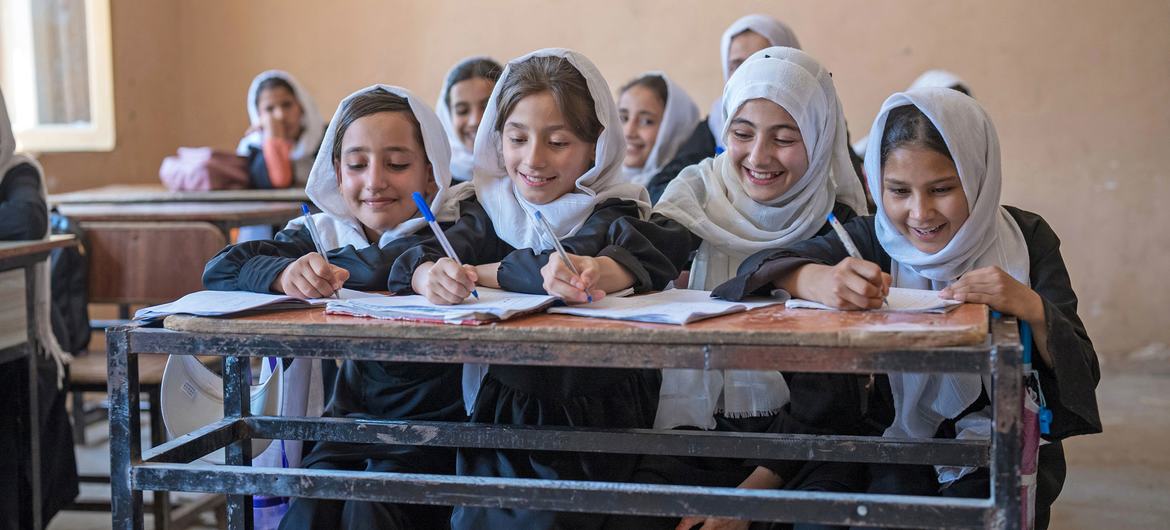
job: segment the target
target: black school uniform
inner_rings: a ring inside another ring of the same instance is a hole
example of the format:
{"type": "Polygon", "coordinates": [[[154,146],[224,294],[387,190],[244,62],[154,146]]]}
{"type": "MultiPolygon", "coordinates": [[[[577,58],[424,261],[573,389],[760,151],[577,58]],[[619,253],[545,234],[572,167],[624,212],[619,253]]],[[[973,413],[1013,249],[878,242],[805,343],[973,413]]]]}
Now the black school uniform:
{"type": "MultiPolygon", "coordinates": [[[[42,520],[47,523],[59,511],[71,503],[79,491],[71,421],[65,409],[66,389],[58,389],[57,366],[54,360],[37,353],[38,395],[42,520]]],[[[0,364],[0,381],[21,383],[1,385],[0,402],[8,405],[0,413],[0,529],[30,528],[31,522],[25,516],[27,508],[20,504],[21,492],[29,490],[30,462],[28,457],[27,390],[25,386],[28,374],[26,363],[22,360],[0,364]]],[[[48,209],[41,191],[41,176],[33,165],[22,164],[10,169],[0,183],[0,241],[40,240],[48,230],[48,209]]],[[[59,312],[53,311],[54,332],[60,328],[59,312]]]]}
{"type": "MultiPolygon", "coordinates": [[[[660,378],[656,370],[542,367],[490,365],[474,404],[471,421],[480,423],[624,428],[649,428],[653,424],[660,378]]],[[[662,289],[678,272],[655,247],[663,242],[649,240],[626,221],[639,215],[636,202],[611,198],[597,206],[578,231],[561,242],[568,253],[585,256],[610,257],[634,274],[636,293],[662,289]]],[[[632,455],[570,454],[565,452],[458,449],[458,471],[459,475],[605,481],[628,481],[638,459],[632,455]]],[[[445,234],[464,264],[500,263],[498,278],[501,288],[515,292],[545,294],[540,270],[548,261],[552,251],[535,252],[531,249],[516,249],[499,237],[488,214],[473,198],[461,202],[462,217],[445,234]]],[[[453,528],[598,528],[604,520],[603,515],[457,506],[451,520],[453,528]]],[[[390,289],[405,292],[417,266],[446,256],[437,242],[432,241],[402,254],[393,267],[390,289]]]]}
{"type": "Polygon", "coordinates": [[[699,123],[690,136],[678,149],[673,159],[664,166],[647,182],[646,187],[650,195],[652,203],[657,203],[668,185],[684,168],[716,155],[716,143],[708,127],[708,120],[704,120],[699,123]]]}
{"type": "MultiPolygon", "coordinates": [[[[1061,440],[1070,436],[1098,433],[1102,430],[1095,393],[1100,377],[1098,359],[1085,329],[1077,314],[1077,299],[1059,249],[1059,240],[1049,225],[1039,215],[1012,207],[1005,207],[1020,227],[1029,251],[1031,288],[1043,299],[1049,351],[1053,353],[1055,366],[1048,366],[1037,355],[1034,364],[1040,375],[1040,384],[1053,417],[1051,432],[1044,438],[1052,443],[1040,448],[1036,508],[1036,528],[1046,528],[1050,514],[1050,507],[1064,484],[1065,464],[1061,440]]],[[[832,265],[849,256],[835,234],[831,234],[801,242],[784,249],[759,253],[744,263],[739,270],[746,279],[742,284],[715,291],[720,297],[734,300],[759,289],[805,264],[814,263],[832,265]]],[[[873,477],[871,491],[907,493],[922,492],[940,493],[933,469],[928,466],[870,466],[873,477]]],[[[891,260],[876,237],[874,217],[862,217],[846,223],[845,227],[865,259],[880,264],[884,271],[889,272],[891,260]]],[[[961,479],[940,494],[987,495],[986,474],[975,473],[961,479]],[[971,485],[982,478],[983,486],[971,485]]],[[[939,434],[945,434],[948,423],[944,422],[939,434]]]]}
{"type": "MultiPolygon", "coordinates": [[[[429,421],[467,421],[462,405],[460,364],[347,361],[343,363],[325,413],[327,417],[429,421]]],[[[227,247],[209,262],[204,273],[204,284],[210,289],[267,292],[279,273],[296,259],[316,250],[306,226],[280,231],[273,240],[253,241],[227,247]]],[[[342,529],[375,528],[442,528],[448,525],[450,507],[438,506],[295,498],[281,524],[282,529],[319,528],[342,529]]],[[[318,442],[302,460],[302,467],[314,469],[357,470],[391,472],[454,474],[455,454],[451,448],[318,442]]],[[[390,266],[399,255],[432,236],[429,226],[413,234],[399,238],[383,247],[373,245],[360,249],[350,245],[327,252],[329,262],[350,272],[344,287],[361,290],[386,290],[390,266]]]]}
{"type": "MultiPolygon", "coordinates": [[[[717,413],[715,431],[726,432],[800,434],[875,435],[881,433],[880,421],[875,422],[865,414],[868,402],[867,378],[851,374],[835,374],[784,372],[783,376],[790,392],[790,402],[774,415],[733,419],[717,413]]],[[[848,463],[788,461],[650,455],[643,457],[631,482],[639,483],[689,485],[716,487],[736,487],[759,466],[766,467],[785,480],[784,489],[807,491],[857,491],[865,488],[863,464],[848,463]]],[[[703,240],[678,222],[656,213],[648,223],[639,223],[639,228],[652,235],[654,239],[675,243],[661,250],[683,269],[703,240]]],[[[674,528],[679,518],[630,517],[622,516],[611,520],[610,528],[636,527],[641,528],[674,528]]],[[[851,219],[856,215],[849,206],[836,202],[832,212],[840,219],[851,219]]],[[[719,287],[739,285],[747,280],[747,276],[737,276],[719,287]]],[[[823,235],[833,230],[827,222],[816,234],[823,235]]],[[[775,525],[756,523],[752,528],[771,528],[775,525]]]]}
{"type": "MultiPolygon", "coordinates": [[[[267,163],[261,145],[248,145],[248,154],[242,155],[246,160],[246,165],[249,178],[250,188],[259,189],[272,189],[276,187],[270,180],[267,163]]],[[[291,187],[307,179],[308,175],[297,175],[296,170],[296,161],[290,159],[291,169],[293,177],[291,187]]],[[[312,152],[304,155],[310,160],[315,158],[318,147],[312,152]]]]}

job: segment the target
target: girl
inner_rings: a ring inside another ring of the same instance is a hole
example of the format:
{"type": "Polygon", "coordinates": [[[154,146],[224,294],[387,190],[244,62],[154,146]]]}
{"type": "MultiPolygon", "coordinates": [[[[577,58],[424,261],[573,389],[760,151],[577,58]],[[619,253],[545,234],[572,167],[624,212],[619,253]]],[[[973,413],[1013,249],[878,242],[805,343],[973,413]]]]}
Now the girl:
{"type": "MultiPolygon", "coordinates": [[[[510,62],[495,88],[476,139],[474,182],[476,201],[464,201],[460,220],[446,234],[465,266],[460,268],[432,241],[399,257],[391,275],[391,289],[412,289],[436,303],[460,303],[476,284],[519,292],[552,294],[574,304],[630,287],[639,292],[662,289],[678,272],[645,237],[625,222],[642,217],[650,210],[645,189],[623,181],[620,166],[625,147],[612,94],[597,68],[583,55],[564,49],[544,49],[510,62]],[[580,274],[574,276],[560,259],[552,258],[552,243],[542,239],[532,215],[537,209],[551,223],[580,274]]],[[[652,424],[657,392],[658,374],[649,370],[492,366],[484,372],[468,369],[464,396],[472,403],[471,421],[502,424],[647,428],[652,424]]],[[[458,472],[462,475],[617,481],[627,480],[637,459],[633,456],[459,449],[458,472]]],[[[454,528],[597,528],[605,518],[599,515],[458,506],[451,519],[454,528]]]]}
{"type": "Polygon", "coordinates": [[[459,181],[470,181],[473,161],[472,155],[476,133],[490,95],[500,75],[502,67],[493,59],[486,57],[470,57],[456,64],[446,75],[444,84],[435,108],[452,147],[451,170],[453,179],[459,181]]]}
{"type": "Polygon", "coordinates": [[[258,75],[251,83],[247,98],[247,105],[251,126],[237,148],[237,154],[247,158],[252,188],[286,188],[304,182],[313,166],[313,161],[321,142],[324,129],[321,117],[311,97],[289,73],[278,70],[269,70],[258,75]]]}
{"type": "MultiPolygon", "coordinates": [[[[738,19],[727,28],[721,38],[720,54],[725,84],[737,68],[752,54],[767,47],[778,46],[800,49],[800,45],[793,31],[786,25],[770,16],[759,14],[753,14],[738,19]]],[[[716,155],[725,149],[722,136],[726,118],[719,98],[712,103],[710,112],[706,120],[699,123],[684,144],[680,147],[677,156],[661,170],[663,187],[684,168],[716,155]]]]}
{"type": "MultiPolygon", "coordinates": [[[[32,361],[36,363],[38,394],[38,426],[30,426],[27,421],[29,372],[24,360],[0,364],[0,380],[7,382],[0,391],[0,402],[11,404],[0,413],[0,478],[0,525],[1,529],[33,527],[27,505],[30,473],[29,434],[32,428],[39,429],[40,453],[41,500],[42,520],[47,524],[57,512],[70,504],[79,492],[70,418],[65,409],[66,395],[61,385],[70,356],[59,344],[54,332],[63,333],[63,323],[52,306],[49,263],[48,259],[36,266],[36,281],[34,303],[37,342],[32,361]]],[[[15,141],[2,92],[0,92],[0,241],[46,239],[50,233],[49,216],[42,169],[34,159],[15,154],[15,141]]],[[[15,275],[22,291],[20,300],[23,305],[24,274],[19,270],[4,273],[6,284],[15,275]]]]}
{"type": "Polygon", "coordinates": [[[627,145],[622,172],[629,181],[647,187],[652,201],[656,201],[669,181],[677,173],[666,175],[659,172],[666,163],[672,159],[680,146],[700,120],[698,108],[686,92],[661,72],[650,72],[639,77],[622,87],[618,100],[619,113],[627,145]]]}
{"type": "MultiPolygon", "coordinates": [[[[1060,439],[1102,431],[1094,391],[1100,376],[1097,356],[1076,311],[1077,302],[1052,229],[1039,215],[1000,204],[1001,172],[998,138],[991,120],[975,100],[953,89],[921,88],[888,97],[872,127],[865,165],[869,186],[878,196],[877,216],[855,219],[845,225],[865,260],[852,259],[833,233],[758,256],[764,265],[754,272],[750,283],[767,283],[796,295],[842,309],[879,308],[887,285],[938,290],[943,298],[988,305],[995,310],[1018,317],[1032,327],[1042,390],[1054,415],[1047,444],[1040,448],[1036,506],[1036,528],[1047,528],[1051,505],[1063,485],[1065,465],[1060,439]]],[[[894,373],[888,375],[888,389],[896,406],[893,423],[884,431],[886,437],[988,437],[992,426],[986,391],[979,375],[894,373]]],[[[873,465],[871,492],[972,497],[988,495],[988,470],[924,466],[873,465]]]]}
{"type": "MultiPolygon", "coordinates": [[[[328,262],[318,254],[302,218],[296,219],[272,241],[256,241],[228,247],[209,262],[203,278],[207,288],[282,293],[300,297],[327,297],[343,286],[363,290],[385,290],[389,266],[398,255],[432,235],[428,226],[418,213],[410,194],[417,191],[429,197],[435,214],[448,224],[455,216],[449,196],[449,151],[444,133],[432,109],[403,88],[376,85],[356,92],[341,102],[325,134],[325,150],[319,152],[307,185],[307,193],[321,212],[312,218],[325,248],[330,248],[328,262]]],[[[337,417],[464,421],[459,388],[461,368],[452,365],[345,361],[337,378],[337,387],[325,414],[337,417]]],[[[447,525],[449,507],[332,501],[304,498],[294,499],[281,528],[435,528],[447,525]]],[[[332,443],[318,443],[302,462],[309,468],[432,473],[454,473],[454,453],[451,449],[332,443]]],[[[300,391],[310,395],[305,415],[321,414],[320,378],[300,391]]],[[[300,453],[296,442],[285,442],[293,467],[300,453]]],[[[312,360],[298,358],[293,365],[312,360]]]]}
{"type": "MultiPolygon", "coordinates": [[[[707,291],[733,278],[745,258],[761,249],[794,243],[831,230],[825,219],[830,212],[845,219],[865,210],[863,195],[849,163],[843,113],[829,72],[810,56],[793,48],[771,47],[752,55],[731,77],[724,89],[723,109],[731,118],[719,135],[726,140],[727,152],[685,169],[668,187],[656,207],[651,223],[639,224],[659,239],[683,243],[662,250],[680,267],[695,253],[686,287],[707,291]]],[[[664,369],[655,427],[750,432],[799,433],[861,433],[862,393],[857,376],[736,370],[713,371],[664,369]]],[[[861,488],[850,465],[791,462],[745,462],[741,460],[653,456],[644,459],[635,480],[641,482],[686,483],[725,487],[842,490],[861,488]]],[[[658,520],[639,524],[674,528],[676,521],[658,520]]],[[[708,521],[709,525],[724,524],[746,528],[749,522],[708,521]]],[[[701,518],[685,518],[680,528],[704,522],[701,518]]],[[[741,291],[745,278],[735,278],[741,291]]]]}

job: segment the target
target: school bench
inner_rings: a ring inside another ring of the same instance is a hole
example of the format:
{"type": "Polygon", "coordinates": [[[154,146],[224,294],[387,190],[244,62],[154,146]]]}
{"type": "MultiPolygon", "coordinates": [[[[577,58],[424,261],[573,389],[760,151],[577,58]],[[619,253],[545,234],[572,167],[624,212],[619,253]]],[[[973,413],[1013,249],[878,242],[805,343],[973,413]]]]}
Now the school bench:
{"type": "Polygon", "coordinates": [[[1020,427],[1021,381],[1020,342],[1014,320],[989,317],[986,306],[967,304],[946,315],[915,315],[868,312],[823,312],[772,307],[676,327],[542,314],[487,326],[456,326],[380,321],[324,314],[321,308],[268,313],[236,318],[168,317],[163,328],[124,326],[108,330],[114,528],[141,528],[144,490],[196,491],[226,495],[228,528],[251,528],[251,495],[290,496],[436,504],[453,504],[670,516],[703,515],[759,520],[961,528],[1018,528],[1020,519],[1020,427]],[[245,367],[250,356],[307,356],[334,359],[643,368],[746,369],[860,373],[895,371],[990,373],[995,425],[991,440],[898,440],[864,437],[531,427],[432,422],[364,421],[347,419],[249,416],[245,367]],[[252,438],[433,445],[438,446],[785,459],[990,466],[992,481],[990,498],[968,499],[839,493],[745,490],[722,488],[249,467],[252,438]],[[137,441],[139,385],[136,358],[147,353],[224,355],[225,419],[144,452],[137,441]],[[191,464],[200,456],[226,446],[226,466],[191,464]]]}
{"type": "Polygon", "coordinates": [[[0,364],[24,361],[27,367],[27,376],[18,382],[18,395],[28,396],[19,403],[4,405],[20,409],[28,427],[29,451],[27,455],[2,455],[3,458],[17,458],[36,464],[30,466],[29,487],[23,490],[20,504],[29,511],[29,519],[35,528],[42,528],[41,501],[38,380],[36,356],[38,351],[37,322],[38,316],[33,304],[39,276],[36,266],[47,259],[52,249],[73,246],[78,243],[72,235],[51,236],[48,240],[0,242],[0,364]]]}

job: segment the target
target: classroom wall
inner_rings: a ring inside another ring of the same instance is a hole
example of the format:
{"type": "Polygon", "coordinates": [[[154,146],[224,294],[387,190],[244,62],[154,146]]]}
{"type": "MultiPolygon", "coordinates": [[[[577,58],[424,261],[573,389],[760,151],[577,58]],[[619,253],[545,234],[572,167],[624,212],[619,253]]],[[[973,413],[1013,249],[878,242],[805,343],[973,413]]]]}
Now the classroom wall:
{"type": "Polygon", "coordinates": [[[160,158],[181,144],[232,148],[248,124],[243,101],[252,75],[275,66],[293,72],[315,97],[326,118],[347,93],[375,82],[403,85],[432,100],[449,65],[465,55],[486,53],[504,60],[546,45],[572,47],[590,56],[615,87],[646,69],[664,69],[690,92],[705,111],[722,87],[717,45],[723,28],[738,16],[753,12],[771,13],[793,26],[805,49],[831,68],[855,137],[863,135],[883,99],[929,68],[944,67],[963,75],[995,121],[1002,141],[1005,202],[1041,213],[1064,239],[1062,250],[1081,301],[1080,313],[1103,356],[1121,355],[1151,343],[1170,344],[1169,289],[1163,276],[1170,268],[1170,210],[1159,205],[1170,198],[1170,47],[1170,3],[1162,1],[1091,2],[1087,0],[1018,2],[1007,0],[864,2],[777,2],[497,0],[493,2],[259,1],[143,2],[112,0],[118,147],[110,154],[56,154],[43,157],[56,192],[112,182],[154,182],[160,158]]]}

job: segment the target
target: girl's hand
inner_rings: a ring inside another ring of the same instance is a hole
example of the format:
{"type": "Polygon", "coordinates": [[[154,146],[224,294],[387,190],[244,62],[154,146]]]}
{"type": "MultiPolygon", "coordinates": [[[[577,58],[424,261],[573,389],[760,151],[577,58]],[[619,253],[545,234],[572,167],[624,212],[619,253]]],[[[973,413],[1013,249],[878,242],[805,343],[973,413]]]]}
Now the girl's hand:
{"type": "Polygon", "coordinates": [[[432,303],[442,305],[451,305],[460,304],[470,296],[478,277],[475,267],[470,265],[458,265],[452,258],[444,257],[433,263],[425,263],[417,267],[412,277],[412,288],[415,292],[424,296],[432,303]]]}
{"type": "Polygon", "coordinates": [[[813,299],[834,308],[848,310],[878,309],[882,306],[884,297],[888,296],[891,279],[890,275],[883,272],[877,264],[849,256],[833,267],[814,265],[806,265],[797,271],[802,276],[808,274],[807,278],[797,278],[802,285],[800,291],[811,294],[813,299]]]}
{"type": "Polygon", "coordinates": [[[1019,282],[997,266],[992,266],[973,270],[965,274],[958,280],[940,292],[940,297],[969,303],[980,303],[988,305],[994,310],[1015,316],[1032,324],[1034,328],[1044,323],[1044,313],[1043,302],[1039,295],[1029,287],[1019,282]]]}
{"type": "Polygon", "coordinates": [[[556,252],[549,256],[548,263],[540,270],[543,280],[543,286],[547,293],[562,299],[568,303],[587,303],[591,295],[593,302],[602,299],[606,292],[597,286],[601,276],[600,267],[596,258],[566,254],[576,268],[580,272],[580,276],[575,275],[556,252]]]}
{"type": "Polygon", "coordinates": [[[313,252],[299,258],[283,270],[277,277],[271,286],[272,290],[303,299],[329,297],[339,290],[349,277],[349,272],[343,268],[329,264],[320,254],[313,252]]]}
{"type": "Polygon", "coordinates": [[[284,123],[272,114],[262,115],[260,127],[264,134],[264,138],[275,138],[288,139],[288,133],[285,129],[284,123]]]}

